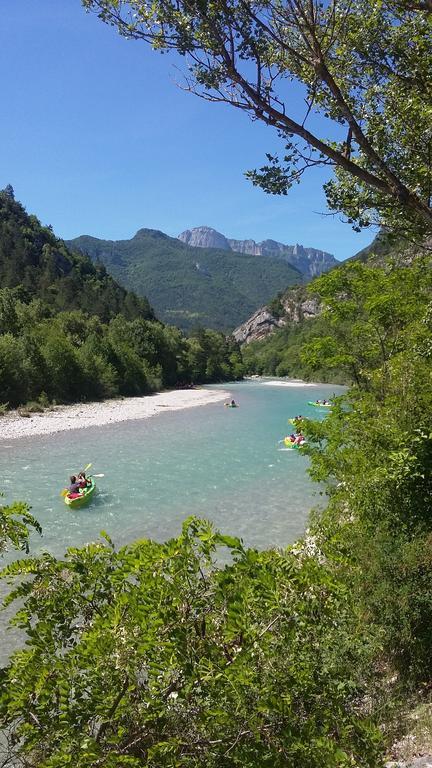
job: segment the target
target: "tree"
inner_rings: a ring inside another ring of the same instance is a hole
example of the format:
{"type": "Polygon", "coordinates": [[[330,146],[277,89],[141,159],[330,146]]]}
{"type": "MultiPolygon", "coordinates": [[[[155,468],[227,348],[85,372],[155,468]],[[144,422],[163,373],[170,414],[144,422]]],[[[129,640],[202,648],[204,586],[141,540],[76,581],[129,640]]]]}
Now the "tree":
{"type": "Polygon", "coordinates": [[[158,50],[176,49],[187,61],[186,88],[211,101],[229,103],[275,129],[286,146],[282,157],[267,155],[269,163],[247,175],[268,193],[283,194],[312,166],[328,166],[336,171],[335,178],[325,187],[330,208],[344,212],[357,228],[376,223],[405,232],[430,232],[432,228],[432,146],[431,115],[432,73],[429,2],[405,3],[398,0],[331,0],[323,4],[315,0],[223,0],[198,2],[194,0],[158,0],[149,4],[136,0],[125,3],[114,0],[82,0],[85,9],[96,11],[102,21],[115,26],[124,37],[148,41],[158,50]],[[298,114],[299,89],[305,103],[304,114],[298,114]],[[311,123],[314,112],[322,117],[318,129],[311,123]]]}
{"type": "Polygon", "coordinates": [[[327,326],[327,332],[309,340],[304,346],[302,352],[303,360],[314,369],[320,368],[323,364],[336,369],[345,369],[360,389],[374,389],[383,395],[388,385],[390,360],[397,354],[405,342],[404,337],[411,321],[423,313],[430,300],[432,284],[429,261],[417,259],[413,265],[389,269],[369,266],[357,261],[351,261],[315,280],[310,288],[314,295],[318,295],[324,308],[322,318],[327,326]]]}
{"type": "Polygon", "coordinates": [[[7,184],[3,191],[3,193],[4,195],[12,200],[15,200],[14,190],[12,186],[13,185],[7,184]]]}
{"type": "Polygon", "coordinates": [[[381,740],[370,718],[357,704],[365,680],[353,670],[368,670],[369,647],[359,639],[361,624],[353,617],[345,588],[321,563],[306,554],[300,557],[290,552],[245,550],[238,539],[217,534],[208,523],[188,519],[179,538],[160,544],[146,539],[116,551],[110,539],[69,550],[64,560],[47,555],[9,565],[4,574],[19,578],[6,603],[19,600],[15,624],[26,632],[27,644],[13,655],[0,680],[0,726],[10,739],[9,764],[21,763],[39,768],[75,767],[186,768],[295,768],[301,765],[310,768],[377,768],[381,763],[381,740]]]}
{"type": "Polygon", "coordinates": [[[38,522],[30,513],[30,507],[26,504],[19,501],[7,506],[0,504],[0,554],[10,547],[29,552],[29,527],[34,528],[40,535],[42,530],[38,522]]]}

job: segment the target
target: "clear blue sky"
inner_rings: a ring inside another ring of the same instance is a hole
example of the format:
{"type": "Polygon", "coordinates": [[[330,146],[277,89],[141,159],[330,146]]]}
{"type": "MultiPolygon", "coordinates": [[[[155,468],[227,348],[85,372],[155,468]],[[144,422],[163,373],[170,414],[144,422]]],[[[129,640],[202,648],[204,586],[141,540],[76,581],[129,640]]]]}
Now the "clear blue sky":
{"type": "Polygon", "coordinates": [[[142,42],[125,41],[93,15],[84,13],[79,0],[3,0],[0,22],[0,50],[2,118],[0,124],[0,188],[11,182],[18,199],[61,237],[70,238],[83,234],[112,239],[129,238],[141,227],[157,228],[175,237],[183,229],[206,224],[233,238],[273,239],[325,249],[341,259],[350,256],[371,241],[373,232],[357,233],[337,218],[319,215],[326,210],[322,186],[324,171],[314,171],[286,197],[269,196],[246,181],[244,171],[264,164],[266,151],[274,151],[279,143],[272,132],[229,106],[210,104],[180,90],[174,82],[180,78],[175,68],[182,60],[174,56],[155,53],[142,42]]]}

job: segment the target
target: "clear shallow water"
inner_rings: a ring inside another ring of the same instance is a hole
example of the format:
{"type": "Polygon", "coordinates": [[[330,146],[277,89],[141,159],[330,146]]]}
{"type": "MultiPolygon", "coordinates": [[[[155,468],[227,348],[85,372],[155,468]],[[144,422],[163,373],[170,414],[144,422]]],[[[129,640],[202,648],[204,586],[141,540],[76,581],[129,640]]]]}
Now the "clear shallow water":
{"type": "Polygon", "coordinates": [[[247,546],[284,546],[302,533],[310,509],[320,503],[319,494],[306,473],[307,459],[296,452],[278,450],[278,440],[290,431],[286,419],[300,413],[323,419],[323,413],[306,405],[308,399],[327,398],[344,390],[332,385],[282,387],[251,381],[222,386],[241,404],[239,409],[228,409],[219,404],[166,413],[146,419],[28,439],[19,439],[0,445],[0,476],[7,501],[18,499],[30,502],[34,514],[43,527],[43,537],[33,537],[32,554],[44,549],[61,556],[69,545],[79,545],[97,538],[101,530],[106,530],[118,545],[144,536],[163,540],[178,533],[183,519],[192,514],[211,519],[223,532],[241,536],[247,546]],[[105,472],[105,478],[98,480],[98,494],[89,506],[76,511],[67,509],[59,493],[71,473],[89,463],[93,462],[92,472],[105,472]]]}

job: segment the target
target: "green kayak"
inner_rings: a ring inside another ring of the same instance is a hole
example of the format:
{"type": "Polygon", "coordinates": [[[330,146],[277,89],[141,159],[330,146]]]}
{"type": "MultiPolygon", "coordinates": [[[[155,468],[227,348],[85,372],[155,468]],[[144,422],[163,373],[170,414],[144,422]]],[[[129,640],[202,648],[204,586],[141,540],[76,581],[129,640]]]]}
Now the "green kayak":
{"type": "Polygon", "coordinates": [[[286,448],[295,450],[302,446],[307,442],[303,439],[301,443],[298,443],[291,441],[289,437],[285,437],[282,441],[286,448]]]}
{"type": "Polygon", "coordinates": [[[324,404],[325,403],[319,403],[312,401],[308,401],[308,405],[320,408],[330,408],[332,407],[332,403],[328,403],[324,404]]]}
{"type": "Polygon", "coordinates": [[[93,478],[89,478],[92,483],[86,488],[80,491],[79,495],[72,498],[68,495],[65,495],[64,500],[66,505],[72,508],[79,508],[87,504],[94,495],[96,491],[96,486],[95,482],[93,478]]]}

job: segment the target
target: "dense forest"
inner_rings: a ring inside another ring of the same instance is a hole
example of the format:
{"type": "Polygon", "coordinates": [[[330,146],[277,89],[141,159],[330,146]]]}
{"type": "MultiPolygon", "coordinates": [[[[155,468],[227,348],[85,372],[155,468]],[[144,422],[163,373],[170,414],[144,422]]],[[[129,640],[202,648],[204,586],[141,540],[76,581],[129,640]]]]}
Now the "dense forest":
{"type": "Polygon", "coordinates": [[[140,295],[148,296],[158,315],[165,322],[175,325],[188,332],[199,326],[229,332],[283,287],[302,282],[304,278],[301,272],[283,260],[275,257],[258,257],[246,254],[234,253],[229,250],[192,247],[159,231],[141,228],[131,240],[109,241],[83,235],[68,242],[69,247],[88,255],[95,261],[104,264],[110,273],[121,285],[134,290],[140,295]]]}
{"type": "Polygon", "coordinates": [[[235,342],[214,331],[199,329],[187,340],[177,328],[166,326],[156,320],[147,300],[123,289],[107,274],[104,266],[94,265],[88,257],[73,253],[33,216],[27,214],[21,204],[14,200],[11,189],[0,192],[0,268],[1,274],[0,305],[0,401],[4,408],[27,404],[28,410],[42,408],[53,402],[71,402],[125,395],[144,394],[163,387],[238,378],[242,375],[241,355],[235,342]]]}

